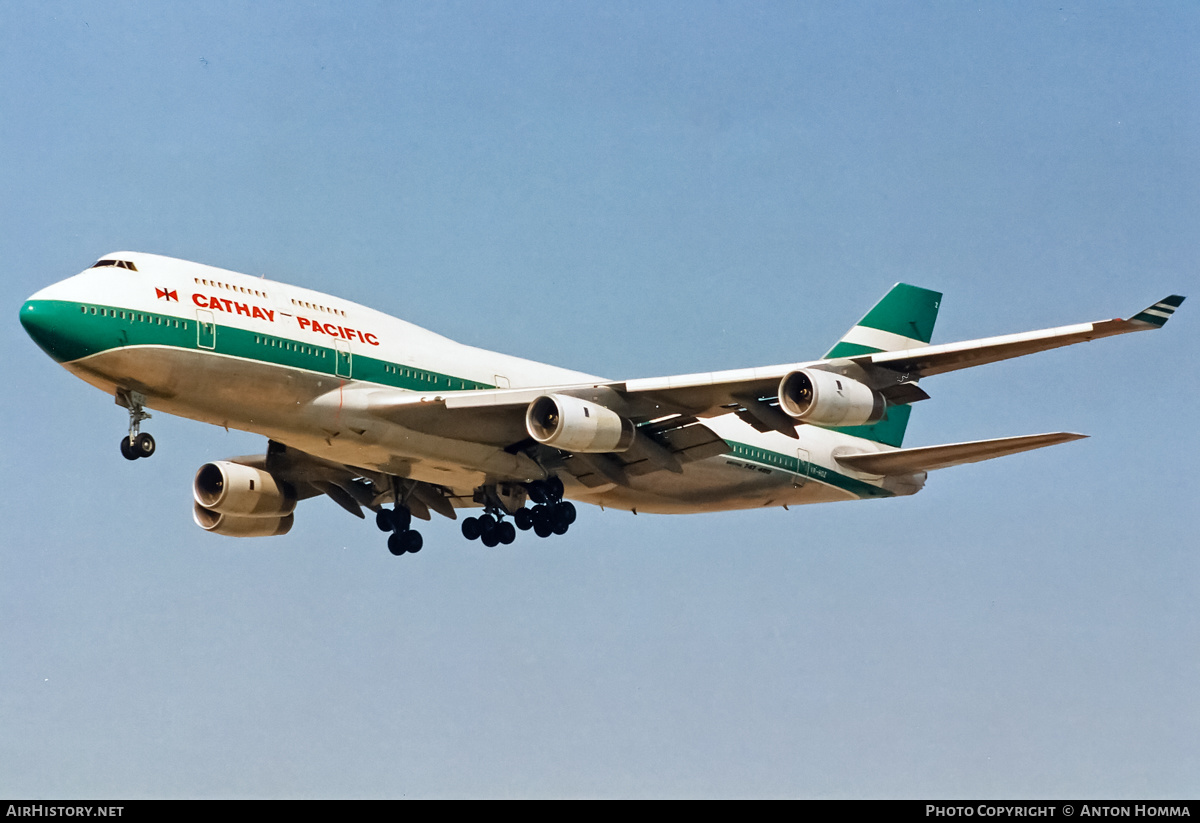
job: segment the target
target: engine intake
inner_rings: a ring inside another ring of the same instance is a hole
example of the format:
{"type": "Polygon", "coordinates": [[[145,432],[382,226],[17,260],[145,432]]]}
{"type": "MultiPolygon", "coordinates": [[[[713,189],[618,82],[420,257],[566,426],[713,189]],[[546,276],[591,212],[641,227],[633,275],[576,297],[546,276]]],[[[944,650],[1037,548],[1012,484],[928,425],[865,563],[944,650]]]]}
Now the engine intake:
{"type": "Polygon", "coordinates": [[[221,514],[259,518],[272,517],[279,518],[292,514],[296,504],[295,494],[290,487],[278,481],[270,473],[253,467],[227,461],[216,461],[202,466],[197,472],[193,486],[194,499],[199,506],[221,514]]]}
{"type": "Polygon", "coordinates": [[[567,451],[583,453],[623,452],[631,447],[636,436],[633,423],[604,406],[567,395],[544,395],[531,402],[526,413],[526,427],[529,434],[537,442],[567,451]]]}
{"type": "Polygon", "coordinates": [[[813,369],[801,369],[787,374],[780,382],[778,393],[780,406],[787,415],[807,423],[831,427],[854,426],[877,422],[885,417],[887,402],[883,395],[860,382],[834,373],[813,369]]]}

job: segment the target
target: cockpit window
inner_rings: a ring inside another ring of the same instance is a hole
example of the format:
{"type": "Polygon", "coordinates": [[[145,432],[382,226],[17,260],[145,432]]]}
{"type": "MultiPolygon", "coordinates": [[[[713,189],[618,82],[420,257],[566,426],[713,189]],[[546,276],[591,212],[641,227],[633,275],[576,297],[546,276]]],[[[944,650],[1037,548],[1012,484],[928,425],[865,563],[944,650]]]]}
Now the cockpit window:
{"type": "Polygon", "coordinates": [[[132,271],[138,271],[133,263],[128,261],[109,259],[103,259],[96,262],[91,268],[104,267],[109,267],[111,266],[125,268],[132,271]]]}

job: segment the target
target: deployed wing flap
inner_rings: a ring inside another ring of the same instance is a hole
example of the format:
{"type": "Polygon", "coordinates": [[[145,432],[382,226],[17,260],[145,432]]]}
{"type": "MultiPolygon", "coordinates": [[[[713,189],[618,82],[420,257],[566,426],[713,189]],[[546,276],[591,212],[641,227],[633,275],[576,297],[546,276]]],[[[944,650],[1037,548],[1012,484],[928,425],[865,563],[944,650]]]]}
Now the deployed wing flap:
{"type": "Polygon", "coordinates": [[[395,479],[367,470],[326,460],[272,440],[268,444],[268,454],[233,458],[229,461],[266,470],[294,489],[298,501],[324,493],[347,512],[364,519],[363,507],[377,512],[387,503],[393,501],[398,490],[402,501],[418,519],[431,520],[431,511],[453,520],[457,519],[451,493],[443,487],[411,479],[400,480],[401,489],[394,488],[395,479]]]}
{"type": "Polygon", "coordinates": [[[836,461],[849,468],[876,475],[899,475],[927,471],[991,459],[1030,450],[1086,438],[1087,435],[1065,432],[1057,432],[924,447],[920,447],[873,453],[837,456],[836,461]]]}
{"type": "Polygon", "coordinates": [[[351,514],[361,519],[365,517],[360,507],[351,495],[339,484],[327,481],[323,482],[318,481],[312,484],[328,496],[342,508],[351,514]]]}
{"type": "Polygon", "coordinates": [[[637,476],[663,470],[681,472],[683,464],[729,452],[729,445],[709,428],[692,417],[674,417],[669,420],[650,424],[638,429],[646,438],[639,437],[632,449],[619,455],[626,475],[637,476]],[[665,452],[666,458],[655,456],[655,450],[665,452]]]}
{"type": "Polygon", "coordinates": [[[707,426],[696,421],[692,421],[657,435],[669,446],[673,455],[683,463],[691,462],[727,453],[730,449],[727,443],[707,426]]]}
{"type": "MultiPolygon", "coordinates": [[[[427,509],[437,513],[451,520],[457,520],[457,515],[453,507],[451,498],[443,493],[442,489],[429,484],[416,481],[409,481],[415,483],[411,493],[412,497],[420,501],[427,509]]],[[[411,507],[412,498],[409,502],[411,507]]]]}
{"type": "Polygon", "coordinates": [[[612,455],[579,453],[571,455],[563,463],[564,468],[584,485],[593,488],[605,485],[630,486],[629,477],[622,465],[612,455]]]}
{"type": "Polygon", "coordinates": [[[586,486],[593,488],[604,485],[629,486],[631,477],[637,477],[660,471],[681,472],[684,464],[729,452],[729,445],[709,428],[693,417],[676,415],[639,426],[636,443],[627,452],[602,454],[560,453],[561,467],[586,486]]]}

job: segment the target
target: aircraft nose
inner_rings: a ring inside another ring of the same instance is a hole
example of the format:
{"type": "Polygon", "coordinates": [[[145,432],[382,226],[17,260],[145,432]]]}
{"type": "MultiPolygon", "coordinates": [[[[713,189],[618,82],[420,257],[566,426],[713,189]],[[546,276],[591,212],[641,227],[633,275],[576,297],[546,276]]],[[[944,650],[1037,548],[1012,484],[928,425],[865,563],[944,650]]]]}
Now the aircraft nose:
{"type": "Polygon", "coordinates": [[[22,306],[20,313],[20,322],[35,343],[57,361],[62,362],[68,358],[66,351],[68,342],[61,327],[60,319],[55,315],[62,313],[54,311],[54,303],[31,299],[22,306]]]}

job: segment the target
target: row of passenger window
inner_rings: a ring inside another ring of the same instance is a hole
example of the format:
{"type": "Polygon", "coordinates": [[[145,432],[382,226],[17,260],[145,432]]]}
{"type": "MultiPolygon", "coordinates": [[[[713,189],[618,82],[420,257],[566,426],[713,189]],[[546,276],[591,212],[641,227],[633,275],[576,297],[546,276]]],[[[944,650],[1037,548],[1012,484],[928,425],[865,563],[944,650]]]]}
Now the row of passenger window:
{"type": "Polygon", "coordinates": [[[81,305],[81,313],[124,320],[131,322],[138,322],[183,329],[188,329],[188,321],[182,321],[174,317],[143,313],[92,306],[81,305]]]}
{"type": "Polygon", "coordinates": [[[414,369],[388,364],[384,364],[385,372],[396,376],[417,379],[431,384],[435,387],[443,385],[447,388],[453,390],[470,390],[488,388],[482,384],[453,378],[446,376],[414,369]]]}
{"type": "Polygon", "coordinates": [[[265,299],[269,299],[269,295],[258,290],[241,286],[232,285],[219,281],[201,278],[193,278],[195,284],[224,289],[230,291],[235,291],[244,294],[257,296],[265,299]]]}
{"type": "Polygon", "coordinates": [[[326,349],[296,343],[289,340],[259,335],[255,335],[255,339],[256,343],[270,347],[323,358],[326,357],[326,349]]]}
{"type": "Polygon", "coordinates": [[[328,307],[293,298],[290,302],[295,306],[307,308],[342,317],[347,317],[346,311],[328,307]]]}
{"type": "Polygon", "coordinates": [[[741,444],[733,444],[732,454],[736,456],[768,463],[774,465],[792,468],[794,463],[794,459],[772,451],[751,448],[741,444]]]}
{"type": "MultiPolygon", "coordinates": [[[[173,317],[113,309],[103,307],[80,305],[81,313],[135,322],[145,323],[187,330],[190,322],[173,317]]],[[[416,379],[431,384],[435,387],[442,385],[449,389],[473,390],[489,388],[473,381],[460,380],[441,375],[420,370],[384,364],[385,372],[401,377],[416,379]]],[[[315,357],[326,358],[328,349],[296,343],[290,340],[255,334],[255,340],[257,344],[315,357]]]]}

